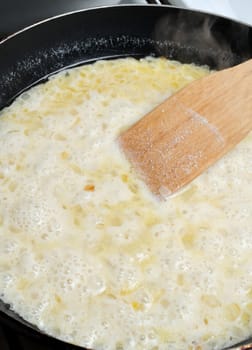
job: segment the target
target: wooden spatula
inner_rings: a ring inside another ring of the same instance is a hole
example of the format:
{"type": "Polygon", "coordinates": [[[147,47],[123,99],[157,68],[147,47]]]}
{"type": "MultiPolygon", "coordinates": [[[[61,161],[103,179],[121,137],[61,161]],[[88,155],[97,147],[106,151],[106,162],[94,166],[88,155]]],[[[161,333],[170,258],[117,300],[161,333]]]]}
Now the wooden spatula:
{"type": "Polygon", "coordinates": [[[211,74],[190,84],[166,100],[129,129],[120,135],[119,142],[126,156],[143,178],[153,193],[161,196],[171,194],[190,182],[242,140],[252,129],[252,59],[235,67],[211,74]]]}

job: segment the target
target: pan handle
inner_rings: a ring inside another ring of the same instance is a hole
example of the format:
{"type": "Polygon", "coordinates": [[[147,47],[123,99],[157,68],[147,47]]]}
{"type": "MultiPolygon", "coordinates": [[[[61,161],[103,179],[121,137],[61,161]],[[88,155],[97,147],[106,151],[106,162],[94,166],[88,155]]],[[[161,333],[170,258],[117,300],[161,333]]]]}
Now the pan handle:
{"type": "Polygon", "coordinates": [[[165,0],[147,0],[145,1],[149,4],[164,5],[173,5],[169,2],[171,1],[165,0]]]}

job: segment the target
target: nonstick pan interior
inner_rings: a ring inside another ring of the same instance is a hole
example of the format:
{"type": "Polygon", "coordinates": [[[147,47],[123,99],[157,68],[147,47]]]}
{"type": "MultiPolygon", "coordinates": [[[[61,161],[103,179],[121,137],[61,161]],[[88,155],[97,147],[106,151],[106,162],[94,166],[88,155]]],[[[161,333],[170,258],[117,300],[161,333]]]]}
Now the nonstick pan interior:
{"type": "MultiPolygon", "coordinates": [[[[11,103],[20,93],[35,84],[46,79],[50,75],[66,67],[82,64],[105,58],[112,58],[128,56],[143,57],[148,55],[163,56],[183,62],[209,65],[213,69],[220,69],[234,65],[252,57],[252,28],[246,25],[216,16],[167,6],[133,5],[107,7],[81,11],[57,17],[31,27],[4,41],[0,45],[0,109],[11,103]]],[[[22,319],[0,300],[0,322],[6,323],[20,332],[31,335],[42,341],[53,342],[54,348],[69,349],[69,345],[46,336],[35,327],[29,324],[22,319]]],[[[78,348],[71,345],[71,349],[78,348]]]]}
{"type": "Polygon", "coordinates": [[[252,56],[252,28],[246,25],[216,16],[165,6],[137,5],[126,6],[108,7],[82,11],[57,17],[33,26],[4,42],[0,46],[0,109],[10,102],[17,95],[23,90],[49,75],[67,66],[77,64],[108,57],[161,55],[184,62],[193,62],[197,64],[208,64],[211,68],[218,69],[231,66],[247,59],[252,56]]]}

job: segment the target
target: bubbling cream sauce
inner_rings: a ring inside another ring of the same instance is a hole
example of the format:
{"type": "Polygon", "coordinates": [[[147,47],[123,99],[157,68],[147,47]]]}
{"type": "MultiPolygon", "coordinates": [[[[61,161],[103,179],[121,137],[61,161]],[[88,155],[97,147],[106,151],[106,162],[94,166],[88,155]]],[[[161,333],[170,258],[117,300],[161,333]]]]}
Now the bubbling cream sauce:
{"type": "Polygon", "coordinates": [[[129,58],[105,61],[64,71],[50,78],[47,83],[39,85],[24,93],[10,106],[1,112],[0,125],[0,297],[25,319],[49,334],[66,341],[98,350],[202,350],[219,349],[248,337],[252,332],[252,185],[252,138],[251,134],[232,151],[178,194],[162,202],[152,196],[121,153],[116,142],[117,136],[167,97],[190,82],[210,73],[207,67],[199,67],[159,58],[147,58],[139,60],[129,58]]]}

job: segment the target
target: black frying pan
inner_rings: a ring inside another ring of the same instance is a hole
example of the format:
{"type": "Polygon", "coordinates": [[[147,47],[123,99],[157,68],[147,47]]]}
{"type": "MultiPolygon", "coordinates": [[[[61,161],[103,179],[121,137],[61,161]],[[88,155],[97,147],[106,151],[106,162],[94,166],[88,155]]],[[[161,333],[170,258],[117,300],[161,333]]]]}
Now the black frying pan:
{"type": "MultiPolygon", "coordinates": [[[[9,104],[23,91],[38,82],[46,80],[48,76],[66,67],[94,61],[103,58],[114,58],[127,56],[142,57],[147,55],[164,56],[184,62],[200,64],[206,64],[215,69],[220,69],[237,64],[252,57],[252,27],[222,17],[166,6],[136,5],[126,6],[107,7],[71,13],[48,20],[24,30],[2,42],[0,46],[0,109],[9,104]]],[[[45,342],[48,349],[76,349],[78,348],[47,336],[22,319],[0,300],[0,323],[13,328],[20,334],[24,334],[34,338],[34,350],[40,349],[38,344],[45,342]]],[[[245,349],[252,349],[251,345],[245,349]]]]}

